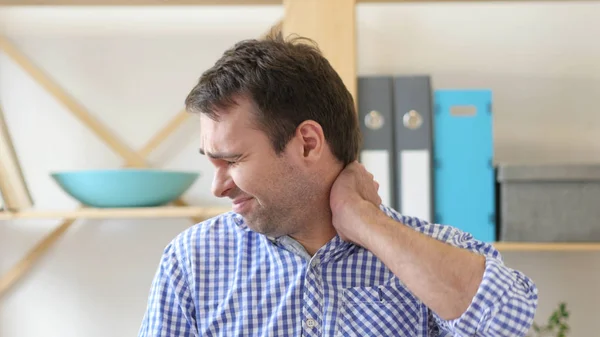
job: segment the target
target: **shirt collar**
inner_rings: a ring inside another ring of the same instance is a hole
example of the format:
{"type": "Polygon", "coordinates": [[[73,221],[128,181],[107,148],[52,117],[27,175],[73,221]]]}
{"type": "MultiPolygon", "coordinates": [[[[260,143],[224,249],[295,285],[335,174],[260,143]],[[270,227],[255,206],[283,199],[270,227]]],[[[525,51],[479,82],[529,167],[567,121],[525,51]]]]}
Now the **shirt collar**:
{"type": "MultiPolygon", "coordinates": [[[[350,242],[345,241],[338,235],[336,235],[316,252],[315,256],[317,256],[321,263],[325,263],[329,261],[335,261],[343,258],[354,252],[359,247],[350,242]]],[[[310,261],[311,258],[302,245],[294,239],[288,236],[277,237],[277,238],[262,235],[272,244],[281,247],[310,261]]],[[[246,223],[241,215],[231,212],[235,224],[241,229],[247,230],[251,230],[246,223]]]]}
{"type": "Polygon", "coordinates": [[[345,257],[351,254],[356,250],[357,246],[350,242],[345,241],[338,235],[336,235],[320,249],[315,253],[319,256],[321,263],[326,263],[332,261],[336,261],[345,257]]]}
{"type": "MultiPolygon", "coordinates": [[[[355,251],[357,246],[352,243],[342,240],[340,236],[336,235],[315,253],[313,259],[316,258],[321,264],[341,259],[349,255],[355,251]]],[[[276,238],[267,238],[269,242],[302,257],[307,260],[311,260],[311,257],[301,244],[290,236],[283,236],[276,238]]]]}

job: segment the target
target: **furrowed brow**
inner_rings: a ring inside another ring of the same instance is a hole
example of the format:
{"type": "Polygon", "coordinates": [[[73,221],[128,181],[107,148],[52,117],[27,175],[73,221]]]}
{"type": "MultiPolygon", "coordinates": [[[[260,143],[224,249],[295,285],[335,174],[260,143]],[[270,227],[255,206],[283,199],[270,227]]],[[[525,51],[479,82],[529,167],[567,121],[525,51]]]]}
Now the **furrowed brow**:
{"type": "Polygon", "coordinates": [[[216,159],[223,159],[236,160],[240,158],[242,154],[230,153],[206,153],[201,147],[198,152],[202,155],[206,155],[211,158],[216,159]]]}

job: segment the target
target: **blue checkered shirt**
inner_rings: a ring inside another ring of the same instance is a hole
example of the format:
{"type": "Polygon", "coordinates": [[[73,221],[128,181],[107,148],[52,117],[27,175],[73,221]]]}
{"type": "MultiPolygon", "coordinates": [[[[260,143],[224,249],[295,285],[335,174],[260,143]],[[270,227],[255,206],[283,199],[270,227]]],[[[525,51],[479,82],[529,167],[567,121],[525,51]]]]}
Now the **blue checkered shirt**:
{"type": "Polygon", "coordinates": [[[178,336],[336,336],[482,336],[505,337],[524,336],[531,325],[537,305],[537,289],[533,282],[523,274],[504,265],[498,252],[491,245],[475,240],[472,236],[453,227],[430,223],[400,214],[389,208],[381,206],[388,216],[416,230],[453,245],[486,255],[486,267],[482,282],[468,309],[456,320],[444,320],[415,297],[391,271],[371,252],[335,237],[311,257],[300,244],[288,236],[273,240],[250,230],[240,216],[231,211],[191,227],[180,234],[166,247],[151,287],[148,304],[139,332],[139,337],[178,336]]]}

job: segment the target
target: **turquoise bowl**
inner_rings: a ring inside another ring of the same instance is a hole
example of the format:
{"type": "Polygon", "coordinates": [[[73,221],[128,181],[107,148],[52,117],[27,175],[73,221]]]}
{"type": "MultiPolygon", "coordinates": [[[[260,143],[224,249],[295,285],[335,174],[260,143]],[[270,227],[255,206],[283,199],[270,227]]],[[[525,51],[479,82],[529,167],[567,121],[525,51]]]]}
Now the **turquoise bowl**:
{"type": "Polygon", "coordinates": [[[125,168],[121,169],[111,169],[67,171],[52,173],[51,176],[65,192],[86,206],[101,208],[147,207],[152,207],[164,205],[176,199],[189,189],[198,177],[199,173],[152,169],[125,168]]]}

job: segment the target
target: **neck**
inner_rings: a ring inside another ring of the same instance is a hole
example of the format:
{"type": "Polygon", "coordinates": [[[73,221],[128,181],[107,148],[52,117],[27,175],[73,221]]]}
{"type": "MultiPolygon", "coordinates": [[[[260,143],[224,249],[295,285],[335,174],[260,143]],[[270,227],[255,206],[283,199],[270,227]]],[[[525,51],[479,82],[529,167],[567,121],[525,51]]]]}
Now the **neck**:
{"type": "Polygon", "coordinates": [[[332,216],[329,197],[331,187],[343,167],[338,163],[334,161],[329,163],[324,164],[322,169],[317,173],[311,175],[324,178],[316,186],[316,193],[317,197],[313,200],[313,206],[307,205],[305,212],[310,214],[301,228],[302,230],[290,235],[290,236],[300,243],[311,257],[323,246],[338,234],[332,224],[332,216]]]}
{"type": "Polygon", "coordinates": [[[334,237],[337,233],[332,223],[332,215],[329,200],[329,192],[328,191],[321,193],[319,197],[310,204],[305,206],[304,214],[304,220],[301,225],[296,227],[298,230],[289,236],[297,241],[303,246],[311,257],[322,247],[334,237]]]}
{"type": "Polygon", "coordinates": [[[304,229],[300,232],[294,233],[291,237],[300,243],[311,257],[337,234],[331,222],[331,212],[319,213],[322,215],[314,217],[314,212],[311,212],[310,224],[302,227],[304,229]]]}

